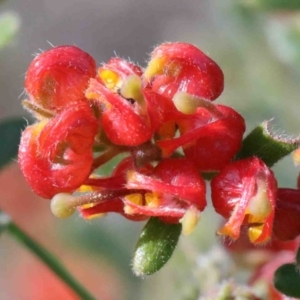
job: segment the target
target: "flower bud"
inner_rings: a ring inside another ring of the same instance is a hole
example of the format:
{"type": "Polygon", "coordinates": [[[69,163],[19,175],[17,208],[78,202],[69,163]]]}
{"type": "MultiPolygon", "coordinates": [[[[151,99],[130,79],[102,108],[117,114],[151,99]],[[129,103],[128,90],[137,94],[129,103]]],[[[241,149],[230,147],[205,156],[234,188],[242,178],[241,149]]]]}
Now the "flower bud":
{"type": "Polygon", "coordinates": [[[241,147],[242,139],[245,128],[245,121],[241,115],[231,108],[221,105],[217,105],[214,107],[207,107],[205,104],[205,107],[198,107],[196,113],[188,115],[177,122],[180,133],[179,137],[172,139],[161,140],[156,143],[162,150],[165,156],[171,155],[173,151],[182,146],[185,154],[188,159],[194,162],[199,170],[203,172],[218,171],[230,162],[241,147]]]}
{"type": "Polygon", "coordinates": [[[29,99],[30,101],[46,110],[60,111],[65,107],[73,103],[84,101],[84,92],[88,85],[89,79],[95,77],[96,73],[96,64],[94,59],[89,54],[74,46],[60,46],[51,49],[38,55],[31,63],[27,71],[25,81],[25,88],[29,95],[29,99]]]}
{"type": "Polygon", "coordinates": [[[98,122],[94,116],[87,102],[83,102],[74,106],[70,106],[57,115],[48,122],[44,121],[28,127],[23,131],[19,149],[19,161],[21,169],[28,183],[35,192],[42,197],[51,199],[57,193],[72,192],[79,187],[90,174],[93,162],[93,151],[94,138],[98,129],[98,122]]]}
{"type": "Polygon", "coordinates": [[[195,46],[190,44],[178,42],[176,43],[166,43],[155,48],[151,55],[149,63],[145,70],[143,79],[145,85],[150,85],[152,90],[170,99],[173,97],[176,92],[181,91],[208,100],[214,100],[222,93],[224,85],[224,78],[223,73],[219,66],[211,59],[195,46]]]}

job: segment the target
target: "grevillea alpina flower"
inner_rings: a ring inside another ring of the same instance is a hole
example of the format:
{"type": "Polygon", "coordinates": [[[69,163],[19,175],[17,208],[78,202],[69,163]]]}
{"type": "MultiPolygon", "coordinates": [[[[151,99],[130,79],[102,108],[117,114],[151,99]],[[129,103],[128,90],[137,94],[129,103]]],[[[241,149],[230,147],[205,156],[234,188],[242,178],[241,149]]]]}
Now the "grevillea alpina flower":
{"type": "Polygon", "coordinates": [[[182,147],[186,157],[194,162],[199,170],[204,172],[209,171],[215,171],[219,170],[231,161],[240,148],[245,128],[245,123],[243,117],[231,108],[221,105],[216,105],[201,101],[201,105],[205,106],[196,108],[195,113],[189,114],[183,117],[176,122],[180,132],[180,136],[172,139],[159,140],[157,143],[162,150],[165,156],[171,155],[177,148],[182,147]]]}
{"type": "Polygon", "coordinates": [[[52,198],[55,194],[63,192],[71,192],[78,188],[90,174],[93,162],[93,149],[94,139],[98,129],[99,124],[87,102],[82,102],[75,105],[70,105],[52,119],[40,122],[26,128],[22,135],[19,150],[18,160],[22,171],[28,183],[35,192],[42,197],[47,198],[52,198]]]}
{"type": "Polygon", "coordinates": [[[206,191],[205,184],[194,165],[191,161],[184,159],[165,159],[158,164],[154,169],[152,174],[146,175],[136,171],[128,172],[126,187],[130,189],[137,189],[146,190],[147,194],[137,193],[124,197],[125,211],[130,214],[139,214],[151,216],[161,217],[164,221],[173,223],[182,220],[184,226],[183,230],[187,233],[192,229],[198,218],[199,212],[205,209],[206,203],[205,195],[206,191]]]}
{"type": "MultiPolygon", "coordinates": [[[[177,223],[182,220],[186,234],[193,228],[198,219],[199,213],[206,207],[205,190],[205,183],[194,166],[192,162],[184,159],[168,159],[162,161],[154,168],[148,167],[137,170],[132,166],[127,165],[127,180],[126,187],[127,191],[121,188],[118,190],[121,194],[123,190],[124,195],[117,195],[118,192],[111,194],[117,196],[112,200],[106,199],[90,207],[84,207],[80,208],[81,214],[86,218],[92,217],[93,215],[110,212],[116,212],[121,214],[128,218],[135,220],[139,220],[154,216],[158,217],[166,222],[177,223]]],[[[118,172],[114,174],[112,178],[117,178],[124,173],[124,169],[120,168],[118,172]]]]}
{"type": "Polygon", "coordinates": [[[35,105],[44,110],[56,111],[60,111],[65,107],[73,103],[84,101],[84,92],[88,85],[89,79],[96,77],[96,65],[95,61],[89,54],[74,46],[59,46],[51,49],[36,56],[30,65],[27,71],[25,81],[25,88],[29,96],[29,101],[26,106],[30,108],[35,105]]]}
{"type": "Polygon", "coordinates": [[[248,235],[252,243],[263,243],[269,240],[272,234],[273,221],[277,194],[277,182],[271,170],[262,161],[255,157],[237,161],[223,168],[219,174],[212,179],[211,184],[213,205],[217,213],[228,219],[227,223],[217,232],[221,235],[228,236],[234,240],[240,237],[241,225],[245,224],[248,228],[248,235]]]}
{"type": "MultiPolygon", "coordinates": [[[[85,180],[83,185],[78,190],[79,194],[74,196],[66,193],[61,193],[55,196],[52,200],[51,207],[52,211],[56,216],[65,218],[73,214],[77,208],[84,219],[89,219],[97,217],[107,213],[117,213],[124,216],[126,218],[134,221],[138,221],[148,219],[148,216],[140,215],[133,215],[127,214],[124,210],[124,203],[122,197],[134,193],[134,190],[129,190],[125,187],[127,180],[127,172],[136,168],[132,157],[125,157],[116,167],[111,175],[112,176],[101,176],[93,175],[89,178],[85,180]]],[[[152,171],[153,167],[150,165],[146,165],[139,169],[142,172],[146,174],[152,171]]]]}
{"type": "Polygon", "coordinates": [[[287,240],[291,240],[295,238],[300,235],[300,190],[296,189],[284,188],[279,188],[278,191],[276,206],[274,221],[274,229],[273,227],[274,234],[277,238],[284,241],[287,240]]]}
{"type": "Polygon", "coordinates": [[[219,66],[210,58],[195,46],[190,44],[177,42],[179,43],[166,43],[159,46],[152,52],[149,63],[145,70],[143,77],[143,82],[145,86],[150,86],[152,90],[170,99],[178,92],[185,92],[192,95],[197,96],[203,99],[214,100],[222,93],[224,85],[224,78],[223,73],[219,66]]]}
{"type": "MultiPolygon", "coordinates": [[[[118,69],[114,64],[112,69],[110,69],[111,65],[105,65],[97,72],[101,80],[91,79],[89,86],[86,92],[86,98],[93,100],[98,107],[101,115],[101,121],[104,131],[111,142],[117,145],[128,146],[137,146],[150,140],[155,132],[171,114],[171,104],[165,101],[162,96],[154,92],[150,89],[143,89],[141,85],[141,79],[135,71],[131,63],[128,62],[129,65],[126,74],[124,70],[126,62],[122,60],[116,60],[121,63],[122,69],[118,69]]],[[[172,110],[175,111],[174,105],[172,110]]]]}

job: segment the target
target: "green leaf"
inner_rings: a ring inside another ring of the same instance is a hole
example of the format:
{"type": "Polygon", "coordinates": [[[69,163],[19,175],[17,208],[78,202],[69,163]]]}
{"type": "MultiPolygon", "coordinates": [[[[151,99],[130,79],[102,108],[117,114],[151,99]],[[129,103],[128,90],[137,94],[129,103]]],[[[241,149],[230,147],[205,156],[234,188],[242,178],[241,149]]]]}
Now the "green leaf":
{"type": "Polygon", "coordinates": [[[20,21],[19,17],[16,13],[12,12],[7,12],[0,14],[0,48],[4,47],[11,39],[15,34],[19,28],[20,26],[20,21]]]}
{"type": "Polygon", "coordinates": [[[7,120],[0,122],[0,168],[11,161],[17,155],[19,142],[20,142],[21,131],[26,127],[27,123],[26,119],[20,118],[17,118],[13,119],[7,120]]]}
{"type": "Polygon", "coordinates": [[[274,276],[273,282],[276,289],[287,296],[299,298],[300,296],[300,274],[298,269],[297,269],[295,264],[285,264],[278,268],[275,273],[274,276]]]}
{"type": "Polygon", "coordinates": [[[272,10],[296,10],[300,9],[300,1],[298,0],[250,0],[252,1],[246,0],[241,0],[241,4],[248,7],[252,7],[261,9],[272,10]]]}
{"type": "Polygon", "coordinates": [[[261,159],[270,167],[271,167],[277,162],[281,159],[289,154],[293,151],[296,150],[299,145],[300,140],[288,138],[273,134],[269,129],[270,121],[267,121],[262,124],[254,129],[243,141],[241,149],[239,153],[237,154],[236,159],[240,159],[247,158],[252,156],[256,156],[261,159]]]}
{"type": "Polygon", "coordinates": [[[147,223],[143,229],[139,239],[136,247],[135,252],[132,263],[132,268],[135,275],[140,276],[148,275],[152,274],[156,272],[164,266],[171,256],[178,242],[182,227],[181,224],[167,224],[161,221],[157,218],[151,218],[147,223]]]}

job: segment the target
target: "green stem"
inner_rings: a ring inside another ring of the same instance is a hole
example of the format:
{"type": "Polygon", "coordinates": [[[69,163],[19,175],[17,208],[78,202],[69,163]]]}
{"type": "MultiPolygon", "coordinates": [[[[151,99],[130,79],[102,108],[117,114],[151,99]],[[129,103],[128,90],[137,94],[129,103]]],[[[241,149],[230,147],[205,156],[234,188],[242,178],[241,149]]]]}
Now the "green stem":
{"type": "Polygon", "coordinates": [[[25,246],[32,252],[42,260],[53,272],[73,290],[81,299],[88,300],[96,300],[96,298],[94,297],[78,282],[75,279],[62,265],[57,258],[53,255],[46,249],[40,245],[30,237],[15,224],[11,221],[6,228],[14,238],[15,238],[25,246]]]}

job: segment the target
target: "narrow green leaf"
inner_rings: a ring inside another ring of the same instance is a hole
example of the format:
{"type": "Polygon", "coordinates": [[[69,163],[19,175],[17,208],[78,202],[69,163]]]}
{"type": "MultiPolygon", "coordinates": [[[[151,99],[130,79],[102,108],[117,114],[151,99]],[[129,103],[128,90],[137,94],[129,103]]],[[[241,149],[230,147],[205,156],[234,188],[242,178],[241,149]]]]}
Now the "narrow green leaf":
{"type": "Polygon", "coordinates": [[[0,48],[4,47],[16,33],[20,26],[20,21],[19,17],[16,13],[12,12],[5,12],[0,15],[0,48]]]}
{"type": "Polygon", "coordinates": [[[269,128],[270,121],[267,121],[258,126],[243,140],[242,147],[239,153],[237,154],[236,159],[240,159],[247,158],[252,156],[256,156],[263,160],[270,168],[277,162],[281,159],[289,154],[293,151],[296,150],[299,145],[300,139],[292,139],[273,134],[269,128]]]}
{"type": "Polygon", "coordinates": [[[132,263],[132,268],[134,273],[138,276],[150,275],[156,272],[164,266],[171,256],[178,242],[182,227],[181,224],[167,224],[161,221],[157,218],[151,218],[147,223],[143,229],[139,239],[136,247],[135,252],[132,263]]]}
{"type": "Polygon", "coordinates": [[[11,161],[17,155],[19,142],[20,142],[21,131],[26,127],[27,123],[26,119],[20,118],[14,118],[16,119],[5,120],[0,123],[0,168],[11,161]]]}

